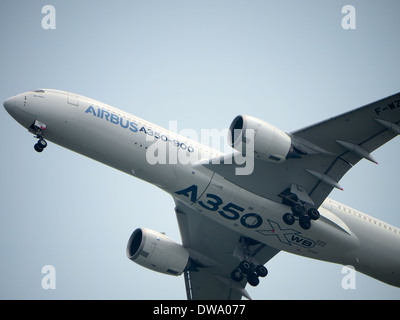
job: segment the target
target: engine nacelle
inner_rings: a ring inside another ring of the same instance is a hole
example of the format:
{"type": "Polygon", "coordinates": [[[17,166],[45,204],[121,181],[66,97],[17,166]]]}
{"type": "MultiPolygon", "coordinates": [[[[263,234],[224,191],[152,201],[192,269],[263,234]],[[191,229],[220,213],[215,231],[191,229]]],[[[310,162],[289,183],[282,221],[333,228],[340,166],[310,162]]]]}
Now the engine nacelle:
{"type": "Polygon", "coordinates": [[[152,230],[144,228],[139,228],[134,231],[129,239],[127,246],[127,255],[129,259],[142,266],[157,272],[178,276],[184,272],[189,262],[189,252],[182,246],[162,234],[152,230]]]}
{"type": "Polygon", "coordinates": [[[240,115],[235,118],[231,124],[228,135],[228,143],[236,150],[243,152],[243,145],[249,145],[250,143],[254,143],[254,157],[266,161],[277,163],[284,162],[290,155],[293,149],[292,147],[291,138],[286,133],[267,123],[251,116],[244,115],[240,115]],[[254,140],[251,132],[246,135],[246,129],[254,130],[254,140]]]}

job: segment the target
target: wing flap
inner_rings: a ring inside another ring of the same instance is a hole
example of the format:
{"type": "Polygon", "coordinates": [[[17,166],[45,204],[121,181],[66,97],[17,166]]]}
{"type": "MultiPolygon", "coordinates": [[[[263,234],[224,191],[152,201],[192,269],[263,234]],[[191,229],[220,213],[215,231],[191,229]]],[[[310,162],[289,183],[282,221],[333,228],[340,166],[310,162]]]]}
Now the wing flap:
{"type": "Polygon", "coordinates": [[[240,300],[244,295],[247,299],[251,299],[245,288],[245,283],[243,284],[234,282],[229,278],[216,275],[210,270],[202,270],[200,271],[187,271],[185,274],[185,281],[188,299],[191,300],[240,300]]]}

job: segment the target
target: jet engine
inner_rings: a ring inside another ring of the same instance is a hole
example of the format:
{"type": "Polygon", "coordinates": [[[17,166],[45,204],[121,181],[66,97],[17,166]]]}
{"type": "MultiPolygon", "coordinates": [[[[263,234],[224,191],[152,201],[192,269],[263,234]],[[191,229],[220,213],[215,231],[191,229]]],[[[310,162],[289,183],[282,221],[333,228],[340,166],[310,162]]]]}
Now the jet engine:
{"type": "Polygon", "coordinates": [[[134,231],[129,239],[127,246],[127,255],[129,259],[142,266],[157,272],[178,276],[184,272],[189,262],[189,252],[182,246],[162,234],[152,230],[144,228],[139,228],[134,231]]]}
{"type": "Polygon", "coordinates": [[[270,124],[253,117],[245,115],[238,115],[231,124],[228,135],[228,142],[234,149],[243,153],[245,152],[243,145],[247,149],[248,144],[253,144],[254,148],[254,154],[255,158],[270,162],[281,163],[293,155],[293,149],[290,136],[270,124]]]}

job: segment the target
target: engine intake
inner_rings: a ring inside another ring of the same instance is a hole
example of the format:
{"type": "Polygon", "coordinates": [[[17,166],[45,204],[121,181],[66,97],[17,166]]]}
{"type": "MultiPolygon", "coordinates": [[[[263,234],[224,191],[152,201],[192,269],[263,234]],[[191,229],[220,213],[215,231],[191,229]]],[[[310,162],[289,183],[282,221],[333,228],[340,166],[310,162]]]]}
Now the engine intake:
{"type": "Polygon", "coordinates": [[[144,267],[161,273],[178,276],[184,272],[189,262],[189,252],[182,246],[162,234],[152,230],[144,228],[139,228],[134,231],[129,239],[127,246],[127,255],[130,260],[144,267]]]}
{"type": "Polygon", "coordinates": [[[237,151],[243,152],[243,146],[254,142],[254,156],[259,159],[270,162],[279,163],[283,162],[288,158],[289,158],[293,150],[290,136],[270,124],[253,117],[245,115],[238,115],[231,124],[228,135],[228,143],[237,151]],[[246,130],[254,130],[252,132],[246,130]]]}

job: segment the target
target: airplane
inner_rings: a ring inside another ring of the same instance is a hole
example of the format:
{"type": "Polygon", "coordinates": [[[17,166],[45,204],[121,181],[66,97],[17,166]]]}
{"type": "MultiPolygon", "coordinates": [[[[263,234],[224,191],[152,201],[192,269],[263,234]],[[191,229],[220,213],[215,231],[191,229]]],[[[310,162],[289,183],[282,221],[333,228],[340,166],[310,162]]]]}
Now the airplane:
{"type": "Polygon", "coordinates": [[[4,106],[8,113],[38,139],[33,148],[40,153],[45,150],[49,141],[155,185],[173,196],[182,245],[162,233],[143,227],[135,229],[128,241],[126,252],[129,259],[146,268],[172,276],[183,275],[188,299],[251,299],[246,286],[257,286],[262,278],[268,275],[267,263],[281,251],[315,259],[354,267],[357,271],[390,285],[400,287],[400,229],[327,197],[334,188],[342,189],[339,182],[346,172],[363,159],[377,163],[371,153],[400,133],[400,93],[293,132],[284,132],[268,123],[248,115],[238,115],[229,126],[228,140],[233,152],[224,153],[101,102],[73,93],[51,89],[38,89],[16,95],[4,101],[4,106]]]}

